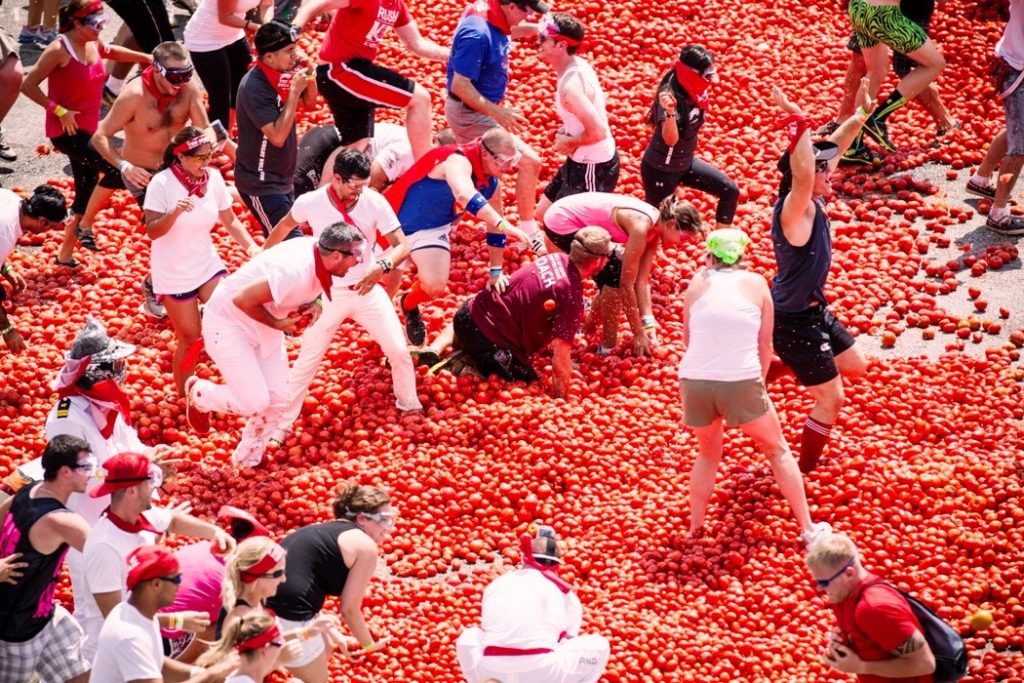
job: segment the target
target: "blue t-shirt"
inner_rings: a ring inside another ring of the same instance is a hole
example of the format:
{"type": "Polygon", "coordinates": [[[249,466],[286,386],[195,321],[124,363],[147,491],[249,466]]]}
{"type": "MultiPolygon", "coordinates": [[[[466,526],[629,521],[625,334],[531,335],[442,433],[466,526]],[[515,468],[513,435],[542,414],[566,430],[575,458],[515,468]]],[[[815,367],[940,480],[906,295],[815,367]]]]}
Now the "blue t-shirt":
{"type": "Polygon", "coordinates": [[[508,59],[510,48],[510,39],[498,29],[487,23],[484,18],[477,16],[470,16],[461,20],[455,33],[447,68],[447,91],[452,92],[452,83],[455,72],[469,78],[480,94],[493,103],[499,103],[504,97],[508,79],[508,59]]]}

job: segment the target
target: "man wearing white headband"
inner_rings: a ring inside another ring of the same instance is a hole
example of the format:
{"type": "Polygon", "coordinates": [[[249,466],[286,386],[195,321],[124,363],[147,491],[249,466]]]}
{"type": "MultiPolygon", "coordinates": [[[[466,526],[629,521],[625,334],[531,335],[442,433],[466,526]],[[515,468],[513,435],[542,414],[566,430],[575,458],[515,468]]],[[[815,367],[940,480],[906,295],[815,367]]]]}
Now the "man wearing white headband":
{"type": "Polygon", "coordinates": [[[481,627],[466,629],[456,643],[457,654],[464,678],[471,683],[483,683],[489,680],[515,680],[521,683],[595,683],[603,675],[610,653],[608,640],[600,635],[579,635],[582,619],[582,606],[571,586],[556,574],[562,562],[563,549],[551,527],[540,526],[534,538],[524,534],[520,539],[523,561],[523,568],[498,577],[484,590],[481,614],[481,627]]]}

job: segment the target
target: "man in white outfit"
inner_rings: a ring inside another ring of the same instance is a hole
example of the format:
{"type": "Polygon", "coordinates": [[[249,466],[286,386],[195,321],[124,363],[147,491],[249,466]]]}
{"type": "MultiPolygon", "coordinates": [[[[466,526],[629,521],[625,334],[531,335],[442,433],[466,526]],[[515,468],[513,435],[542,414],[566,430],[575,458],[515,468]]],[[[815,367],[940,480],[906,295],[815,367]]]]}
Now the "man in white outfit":
{"type": "Polygon", "coordinates": [[[322,314],[303,334],[301,351],[291,371],[289,386],[289,404],[272,439],[280,443],[300,413],[310,385],[337,330],[346,319],[353,319],[378,343],[390,362],[397,407],[403,411],[422,410],[417,394],[415,370],[394,305],[383,287],[377,286],[383,275],[395,269],[409,256],[409,248],[394,210],[383,196],[368,187],[371,161],[364,152],[347,147],[335,158],[331,183],[298,198],[289,213],[277,224],[264,245],[264,249],[271,249],[297,226],[307,224],[315,237],[319,236],[327,226],[342,221],[355,228],[362,236],[360,261],[343,276],[335,280],[330,301],[324,303],[322,314]],[[390,246],[387,251],[375,256],[374,245],[382,235],[390,246]]]}
{"type": "Polygon", "coordinates": [[[563,197],[584,192],[612,192],[616,185],[620,170],[619,157],[609,125],[604,92],[591,65],[577,54],[585,34],[584,26],[575,18],[565,13],[550,13],[542,19],[539,28],[538,57],[553,68],[557,76],[555,109],[563,124],[555,136],[553,150],[568,156],[547,187],[537,206],[537,218],[541,223],[549,206],[563,197]]]}
{"type": "Polygon", "coordinates": [[[189,424],[199,433],[209,429],[207,412],[214,411],[249,416],[248,421],[231,459],[242,468],[260,464],[269,437],[289,402],[289,365],[284,342],[286,333],[301,333],[301,326],[319,316],[322,296],[331,301],[335,277],[344,276],[362,257],[364,240],[358,230],[340,221],[326,228],[318,237],[299,237],[259,254],[221,282],[205,309],[202,329],[207,353],[216,365],[226,383],[220,385],[194,376],[185,383],[189,424]]]}
{"type": "Polygon", "coordinates": [[[491,679],[512,683],[595,683],[603,675],[610,651],[607,639],[598,635],[579,635],[582,618],[581,603],[569,584],[556,575],[563,553],[552,528],[541,526],[535,538],[521,537],[524,567],[496,578],[485,590],[483,596],[481,628],[470,628],[463,632],[456,643],[457,655],[465,680],[471,683],[483,683],[491,679]]]}

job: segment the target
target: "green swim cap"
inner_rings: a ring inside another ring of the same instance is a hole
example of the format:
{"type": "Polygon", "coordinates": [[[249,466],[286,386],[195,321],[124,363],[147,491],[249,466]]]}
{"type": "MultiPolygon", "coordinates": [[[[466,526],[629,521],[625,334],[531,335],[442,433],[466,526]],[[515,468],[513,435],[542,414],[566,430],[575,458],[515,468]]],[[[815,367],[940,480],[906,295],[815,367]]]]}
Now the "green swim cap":
{"type": "Polygon", "coordinates": [[[706,242],[707,251],[728,265],[735,264],[741,257],[750,243],[748,236],[741,230],[733,228],[715,230],[709,233],[706,242]]]}

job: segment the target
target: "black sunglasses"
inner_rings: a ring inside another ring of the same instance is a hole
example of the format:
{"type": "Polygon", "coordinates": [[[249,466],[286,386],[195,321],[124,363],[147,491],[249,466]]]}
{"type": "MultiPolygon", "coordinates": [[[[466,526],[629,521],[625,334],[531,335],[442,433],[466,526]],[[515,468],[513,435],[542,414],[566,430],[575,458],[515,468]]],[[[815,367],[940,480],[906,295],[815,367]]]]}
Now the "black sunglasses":
{"type": "Polygon", "coordinates": [[[172,577],[164,576],[156,577],[160,580],[175,584],[176,585],[180,585],[182,582],[182,575],[180,574],[172,577]]]}
{"type": "Polygon", "coordinates": [[[830,166],[830,161],[816,161],[815,164],[815,172],[820,174],[825,172],[829,170],[830,166]]]}
{"type": "Polygon", "coordinates": [[[283,577],[286,573],[286,569],[280,569],[272,572],[261,574],[259,578],[271,578],[275,579],[283,577]]]}
{"type": "Polygon", "coordinates": [[[360,252],[354,251],[350,251],[342,249],[336,249],[328,248],[324,247],[325,250],[332,252],[336,252],[349,257],[356,256],[360,252]]]}

